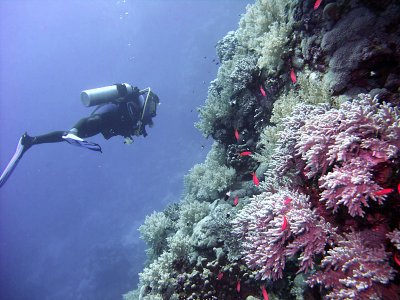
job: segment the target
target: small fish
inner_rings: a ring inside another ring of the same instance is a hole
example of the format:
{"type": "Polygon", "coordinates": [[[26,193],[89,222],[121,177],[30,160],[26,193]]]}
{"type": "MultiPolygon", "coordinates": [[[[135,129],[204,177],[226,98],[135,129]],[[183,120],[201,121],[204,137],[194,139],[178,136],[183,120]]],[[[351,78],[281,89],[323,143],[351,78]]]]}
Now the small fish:
{"type": "Polygon", "coordinates": [[[389,188],[385,188],[387,189],[382,189],[374,192],[373,194],[376,196],[381,196],[389,194],[393,192],[393,189],[389,188]]]}
{"type": "Polygon", "coordinates": [[[284,201],[284,205],[287,205],[291,203],[292,199],[288,197],[286,197],[284,201]]]}
{"type": "Polygon", "coordinates": [[[297,83],[295,82],[297,81],[295,72],[293,68],[291,68],[290,76],[293,83],[297,83]]]}
{"type": "Polygon", "coordinates": [[[239,294],[240,292],[240,287],[241,289],[240,280],[237,281],[236,289],[239,294]]]}
{"type": "Polygon", "coordinates": [[[260,91],[263,97],[267,96],[266,95],[266,93],[261,84],[260,86],[260,91]]]}
{"type": "Polygon", "coordinates": [[[245,152],[241,152],[240,155],[241,156],[248,156],[252,154],[252,152],[248,151],[243,151],[245,152]]]}
{"type": "Polygon", "coordinates": [[[235,129],[234,134],[237,141],[239,141],[239,133],[237,129],[235,129]]]}
{"type": "Polygon", "coordinates": [[[217,276],[217,280],[221,280],[222,279],[224,274],[222,273],[224,272],[219,272],[217,276]]]}
{"type": "Polygon", "coordinates": [[[265,300],[269,300],[268,294],[266,290],[265,286],[262,286],[262,291],[263,299],[265,300]]]}
{"type": "Polygon", "coordinates": [[[288,224],[288,222],[286,217],[284,214],[283,219],[283,221],[281,229],[282,231],[286,229],[288,224]]]}
{"type": "Polygon", "coordinates": [[[224,199],[226,202],[229,198],[231,194],[231,191],[228,191],[225,195],[224,199]]]}
{"type": "Polygon", "coordinates": [[[394,256],[394,260],[399,267],[400,265],[400,259],[397,252],[396,254],[395,252],[394,256]]]}
{"type": "Polygon", "coordinates": [[[316,0],[314,6],[314,10],[318,9],[318,8],[320,5],[322,1],[323,0],[316,0]]]}
{"type": "Polygon", "coordinates": [[[400,193],[400,182],[397,187],[398,191],[399,195],[400,193]]]}
{"type": "Polygon", "coordinates": [[[256,175],[255,172],[252,172],[253,181],[256,186],[260,185],[259,184],[259,180],[256,175]]]}
{"type": "Polygon", "coordinates": [[[237,205],[239,201],[239,197],[237,196],[236,196],[233,203],[235,207],[237,205]]]}

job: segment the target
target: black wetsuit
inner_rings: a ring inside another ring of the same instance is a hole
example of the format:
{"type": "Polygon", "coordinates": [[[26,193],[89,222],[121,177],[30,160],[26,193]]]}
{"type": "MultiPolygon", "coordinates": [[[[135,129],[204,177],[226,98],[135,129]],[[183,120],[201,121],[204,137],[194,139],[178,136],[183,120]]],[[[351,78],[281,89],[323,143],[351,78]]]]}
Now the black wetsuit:
{"type": "MultiPolygon", "coordinates": [[[[141,135],[146,136],[145,123],[141,124],[139,121],[141,117],[142,109],[142,104],[139,98],[139,94],[127,95],[123,100],[105,104],[97,107],[96,108],[89,117],[83,118],[77,122],[69,132],[71,132],[81,138],[87,138],[101,133],[106,140],[114,136],[120,135],[124,137],[130,137],[134,135],[141,135]]],[[[43,135],[33,137],[32,145],[46,143],[52,143],[66,141],[63,138],[69,131],[54,131],[43,135]]]]}

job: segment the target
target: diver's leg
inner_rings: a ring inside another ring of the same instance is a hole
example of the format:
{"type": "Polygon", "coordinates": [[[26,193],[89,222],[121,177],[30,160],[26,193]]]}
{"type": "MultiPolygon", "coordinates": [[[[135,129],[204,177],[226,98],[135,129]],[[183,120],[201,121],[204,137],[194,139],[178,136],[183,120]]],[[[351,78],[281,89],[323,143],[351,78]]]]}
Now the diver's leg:
{"type": "Polygon", "coordinates": [[[78,121],[73,127],[70,131],[72,133],[82,138],[85,138],[93,136],[98,134],[102,131],[104,123],[102,118],[101,115],[96,114],[86,118],[84,118],[78,121]]]}
{"type": "Polygon", "coordinates": [[[43,135],[33,137],[29,135],[25,132],[20,139],[17,145],[16,151],[6,167],[0,176],[0,187],[4,185],[7,180],[15,169],[18,163],[25,153],[32,145],[46,143],[52,143],[64,141],[62,137],[66,132],[62,131],[55,131],[50,133],[43,135]]]}
{"type": "Polygon", "coordinates": [[[43,135],[35,136],[29,136],[26,131],[22,136],[20,140],[20,143],[23,148],[22,154],[23,154],[32,146],[38,144],[49,143],[53,143],[60,142],[64,141],[62,137],[66,132],[64,131],[54,131],[43,135]]]}
{"type": "Polygon", "coordinates": [[[42,135],[32,137],[28,136],[25,132],[24,136],[31,139],[32,145],[46,143],[53,143],[60,142],[64,141],[62,137],[67,132],[63,131],[55,131],[42,135]]]}

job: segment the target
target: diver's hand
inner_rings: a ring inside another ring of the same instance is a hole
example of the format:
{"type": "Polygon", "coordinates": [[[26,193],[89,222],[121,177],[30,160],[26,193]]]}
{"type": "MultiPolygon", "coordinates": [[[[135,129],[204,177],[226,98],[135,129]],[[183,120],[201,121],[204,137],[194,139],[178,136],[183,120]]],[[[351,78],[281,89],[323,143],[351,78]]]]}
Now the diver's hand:
{"type": "Polygon", "coordinates": [[[124,145],[125,144],[129,145],[133,143],[133,139],[130,137],[125,137],[124,141],[124,145]]]}

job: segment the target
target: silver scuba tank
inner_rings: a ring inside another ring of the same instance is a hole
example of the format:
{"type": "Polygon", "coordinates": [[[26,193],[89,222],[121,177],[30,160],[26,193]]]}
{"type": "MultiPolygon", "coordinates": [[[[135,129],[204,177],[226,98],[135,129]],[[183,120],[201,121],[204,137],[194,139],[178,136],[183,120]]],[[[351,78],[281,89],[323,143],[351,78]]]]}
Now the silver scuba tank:
{"type": "MultiPolygon", "coordinates": [[[[121,94],[116,85],[109,86],[92,89],[81,91],[81,100],[84,106],[89,107],[101,104],[110,102],[126,95],[127,94],[121,94]]],[[[133,86],[127,83],[121,84],[126,87],[127,93],[128,95],[133,93],[133,86]]]]}

